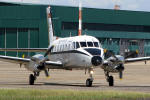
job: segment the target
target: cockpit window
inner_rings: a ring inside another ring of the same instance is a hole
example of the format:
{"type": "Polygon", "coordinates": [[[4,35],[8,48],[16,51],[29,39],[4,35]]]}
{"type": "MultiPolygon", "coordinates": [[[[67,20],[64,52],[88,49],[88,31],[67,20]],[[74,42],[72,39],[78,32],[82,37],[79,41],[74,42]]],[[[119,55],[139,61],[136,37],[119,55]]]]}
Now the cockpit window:
{"type": "Polygon", "coordinates": [[[80,48],[79,43],[80,42],[76,42],[76,49],[79,48],[80,48]]]}
{"type": "Polygon", "coordinates": [[[81,47],[87,47],[86,42],[80,42],[81,47]]]}
{"type": "Polygon", "coordinates": [[[87,42],[88,47],[93,47],[93,43],[91,42],[87,42]]]}
{"type": "Polygon", "coordinates": [[[94,42],[94,46],[96,47],[100,47],[99,46],[98,42],[94,42]]]}
{"type": "Polygon", "coordinates": [[[92,48],[86,48],[88,49],[84,49],[92,55],[101,55],[101,50],[100,49],[92,48]]]}

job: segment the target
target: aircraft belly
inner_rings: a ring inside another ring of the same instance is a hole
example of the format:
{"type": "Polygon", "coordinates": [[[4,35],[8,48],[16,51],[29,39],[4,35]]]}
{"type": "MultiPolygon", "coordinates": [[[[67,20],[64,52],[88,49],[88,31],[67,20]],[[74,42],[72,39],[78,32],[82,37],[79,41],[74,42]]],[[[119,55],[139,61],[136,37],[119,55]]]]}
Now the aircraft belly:
{"type": "Polygon", "coordinates": [[[61,61],[63,64],[65,68],[82,68],[80,69],[87,67],[91,67],[92,66],[91,63],[91,57],[90,57],[87,55],[80,54],[76,53],[63,53],[65,54],[60,54],[50,55],[49,57],[51,61],[61,61]]]}
{"type": "Polygon", "coordinates": [[[68,63],[66,63],[66,67],[67,66],[71,68],[81,68],[90,67],[91,65],[90,61],[91,63],[91,61],[89,56],[81,54],[75,53],[70,53],[67,58],[68,58],[68,63]]]}

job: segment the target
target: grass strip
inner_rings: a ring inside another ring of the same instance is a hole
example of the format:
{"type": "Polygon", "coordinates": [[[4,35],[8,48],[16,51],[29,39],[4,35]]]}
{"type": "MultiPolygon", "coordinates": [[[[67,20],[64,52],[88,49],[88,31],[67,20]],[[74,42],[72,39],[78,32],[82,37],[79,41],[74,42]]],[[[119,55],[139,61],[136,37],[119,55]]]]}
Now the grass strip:
{"type": "Polygon", "coordinates": [[[0,89],[0,100],[150,100],[150,93],[131,92],[113,91],[90,91],[68,90],[40,90],[34,89],[36,90],[30,89],[0,89]]]}

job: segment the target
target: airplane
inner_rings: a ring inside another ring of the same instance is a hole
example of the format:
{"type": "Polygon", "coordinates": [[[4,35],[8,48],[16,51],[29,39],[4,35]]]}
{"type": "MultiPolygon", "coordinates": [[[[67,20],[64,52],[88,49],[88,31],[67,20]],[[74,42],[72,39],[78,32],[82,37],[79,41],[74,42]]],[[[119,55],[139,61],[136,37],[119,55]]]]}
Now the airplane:
{"type": "Polygon", "coordinates": [[[35,55],[30,58],[24,58],[16,57],[4,56],[0,55],[0,60],[13,63],[20,64],[20,66],[24,65],[26,69],[33,72],[33,74],[30,74],[29,79],[29,83],[30,85],[34,85],[35,81],[40,74],[41,70],[45,72],[46,77],[49,77],[48,69],[63,69],[67,70],[78,69],[83,69],[88,71],[89,77],[86,81],[86,85],[87,87],[91,87],[94,80],[93,75],[94,71],[93,69],[98,67],[103,69],[106,77],[106,81],[108,82],[109,86],[114,86],[114,80],[113,76],[110,75],[110,73],[119,73],[119,77],[122,78],[123,76],[124,67],[124,63],[126,63],[140,61],[150,60],[150,57],[146,57],[132,58],[124,59],[124,57],[120,55],[113,55],[105,60],[104,54],[104,50],[99,40],[92,36],[82,35],[81,36],[82,31],[81,24],[81,8],[79,8],[79,16],[80,14],[79,21],[79,35],[77,36],[62,38],[54,39],[53,32],[50,7],[47,8],[47,12],[49,27],[49,40],[50,44],[48,48],[0,48],[0,51],[16,51],[37,52],[45,52],[45,54],[44,55],[40,54],[35,55]]]}

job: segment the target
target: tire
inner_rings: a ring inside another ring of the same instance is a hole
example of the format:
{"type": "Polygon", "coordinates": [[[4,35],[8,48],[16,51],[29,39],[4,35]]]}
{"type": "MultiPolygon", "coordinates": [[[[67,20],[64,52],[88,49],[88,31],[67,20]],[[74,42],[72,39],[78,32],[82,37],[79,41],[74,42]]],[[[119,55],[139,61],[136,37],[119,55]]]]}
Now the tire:
{"type": "Polygon", "coordinates": [[[29,85],[34,85],[34,82],[35,78],[33,74],[30,74],[29,79],[29,85]]]}
{"type": "Polygon", "coordinates": [[[86,85],[87,87],[91,87],[92,85],[93,80],[92,82],[92,80],[88,78],[86,81],[86,85]]]}
{"type": "Polygon", "coordinates": [[[113,76],[109,76],[109,86],[114,86],[114,81],[113,76]]]}

